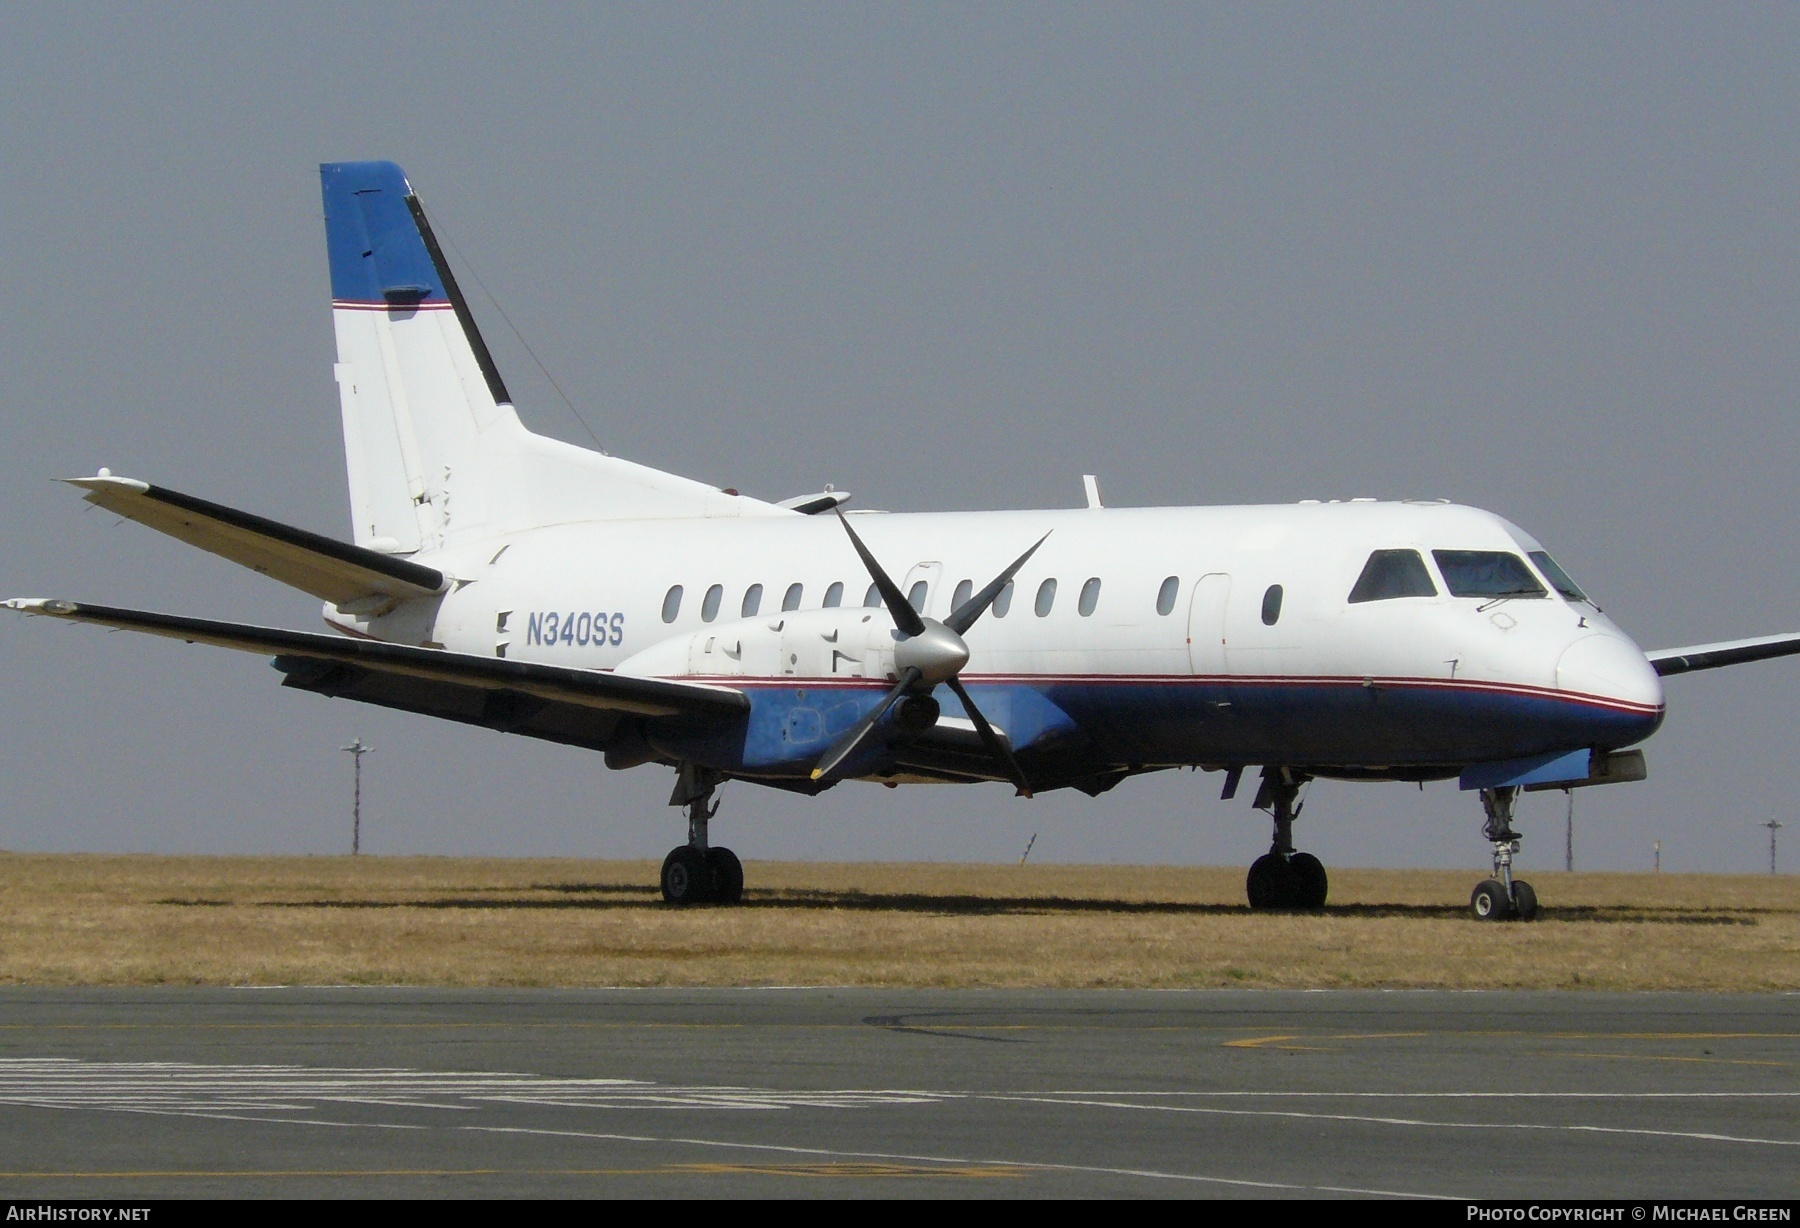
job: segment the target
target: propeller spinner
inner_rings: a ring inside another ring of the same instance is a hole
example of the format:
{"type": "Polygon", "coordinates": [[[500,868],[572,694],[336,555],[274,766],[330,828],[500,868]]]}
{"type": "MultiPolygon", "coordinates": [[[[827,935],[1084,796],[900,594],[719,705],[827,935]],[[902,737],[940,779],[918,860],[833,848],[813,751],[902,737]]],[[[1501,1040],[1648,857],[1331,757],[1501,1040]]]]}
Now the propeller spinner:
{"type": "Polygon", "coordinates": [[[869,574],[902,637],[894,649],[898,681],[881,702],[840,737],[822,756],[812,773],[814,781],[827,777],[864,743],[888,710],[903,699],[920,712],[922,724],[928,726],[937,714],[930,692],[939,684],[946,685],[957,695],[982,742],[1023,797],[1032,797],[1032,789],[1007,743],[1000,738],[960,682],[959,675],[971,656],[963,637],[1050,534],[1045,534],[984,588],[964,602],[943,621],[923,617],[910,603],[851,527],[839,508],[833,508],[869,574]]]}

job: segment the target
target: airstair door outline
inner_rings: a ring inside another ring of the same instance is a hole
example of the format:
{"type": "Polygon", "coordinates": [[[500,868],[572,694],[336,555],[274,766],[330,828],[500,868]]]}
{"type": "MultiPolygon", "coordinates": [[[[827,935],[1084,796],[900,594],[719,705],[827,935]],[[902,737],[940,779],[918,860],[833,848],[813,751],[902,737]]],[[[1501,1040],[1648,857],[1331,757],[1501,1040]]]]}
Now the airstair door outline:
{"type": "Polygon", "coordinates": [[[1231,576],[1227,573],[1215,572],[1201,576],[1193,587],[1188,620],[1188,652],[1191,672],[1197,676],[1219,676],[1227,673],[1226,654],[1226,613],[1231,587],[1231,576]]]}
{"type": "Polygon", "coordinates": [[[921,561],[909,569],[900,585],[901,591],[909,596],[915,584],[923,580],[927,585],[925,604],[919,612],[924,615],[941,618],[946,617],[949,611],[941,608],[948,597],[940,597],[944,567],[941,561],[921,561]]]}

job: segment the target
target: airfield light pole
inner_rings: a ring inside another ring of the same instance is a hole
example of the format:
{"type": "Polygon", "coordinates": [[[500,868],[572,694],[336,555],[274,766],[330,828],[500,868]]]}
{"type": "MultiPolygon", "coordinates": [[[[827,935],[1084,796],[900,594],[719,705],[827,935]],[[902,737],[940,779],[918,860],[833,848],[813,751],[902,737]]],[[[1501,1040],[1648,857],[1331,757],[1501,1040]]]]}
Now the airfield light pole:
{"type": "Polygon", "coordinates": [[[1769,844],[1770,866],[1770,875],[1777,874],[1776,850],[1776,832],[1786,826],[1772,817],[1763,825],[1770,830],[1769,844]]]}
{"type": "Polygon", "coordinates": [[[353,775],[353,836],[352,855],[358,855],[360,851],[360,792],[361,760],[364,755],[371,752],[373,748],[362,743],[359,736],[348,746],[340,749],[352,755],[354,764],[353,775]]]}

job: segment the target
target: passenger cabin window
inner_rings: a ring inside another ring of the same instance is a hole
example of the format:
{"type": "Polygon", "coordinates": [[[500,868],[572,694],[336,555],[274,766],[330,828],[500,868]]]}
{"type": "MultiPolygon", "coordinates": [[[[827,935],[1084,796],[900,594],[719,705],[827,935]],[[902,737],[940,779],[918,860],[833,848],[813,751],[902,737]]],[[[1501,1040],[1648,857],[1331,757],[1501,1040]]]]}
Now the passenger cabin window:
{"type": "Polygon", "coordinates": [[[1034,609],[1037,616],[1041,618],[1047,616],[1052,611],[1057,589],[1057,581],[1053,578],[1046,578],[1040,585],[1035,598],[1034,609]]]}
{"type": "Polygon", "coordinates": [[[1556,591],[1569,600],[1593,604],[1591,599],[1580,589],[1560,566],[1545,551],[1532,551],[1528,556],[1556,591]]]}
{"type": "Polygon", "coordinates": [[[759,612],[763,591],[763,586],[759,584],[753,584],[746,590],[741,607],[741,616],[745,618],[753,617],[759,612]]]}
{"type": "Polygon", "coordinates": [[[1179,578],[1173,575],[1166,578],[1162,583],[1159,589],[1156,600],[1156,610],[1159,615],[1166,616],[1172,612],[1178,594],[1179,584],[1179,578]]]}
{"type": "Polygon", "coordinates": [[[701,614],[703,622],[710,623],[715,619],[719,611],[723,594],[723,587],[719,584],[711,585],[704,595],[701,614]]]}
{"type": "Polygon", "coordinates": [[[683,593],[682,585],[674,585],[666,593],[661,612],[663,621],[667,623],[673,623],[679,614],[683,593]]]}
{"type": "Polygon", "coordinates": [[[1407,597],[1433,597],[1439,595],[1419,551],[1407,549],[1373,551],[1348,598],[1350,604],[1407,597]]]}
{"type": "Polygon", "coordinates": [[[952,613],[959,608],[969,600],[972,594],[972,580],[964,579],[959,582],[954,591],[951,606],[952,613]]]}
{"type": "Polygon", "coordinates": [[[782,611],[789,611],[797,610],[800,606],[803,596],[803,585],[799,583],[793,583],[787,589],[782,602],[782,611]]]}
{"type": "Polygon", "coordinates": [[[876,584],[871,583],[865,595],[863,607],[868,608],[877,608],[883,605],[879,588],[876,584]]]}
{"type": "Polygon", "coordinates": [[[1086,617],[1091,616],[1096,608],[1101,586],[1101,580],[1097,577],[1092,577],[1086,581],[1081,591],[1078,602],[1078,611],[1081,616],[1086,617]]]}
{"type": "Polygon", "coordinates": [[[1447,587],[1454,597],[1491,598],[1509,597],[1528,598],[1544,598],[1548,592],[1517,555],[1495,551],[1434,550],[1433,554],[1447,587]]]}
{"type": "Polygon", "coordinates": [[[922,613],[924,609],[927,595],[927,582],[922,580],[914,583],[907,594],[907,601],[916,611],[922,613]]]}
{"type": "Polygon", "coordinates": [[[823,608],[837,608],[841,606],[844,590],[843,582],[832,582],[826,591],[823,603],[823,608]]]}
{"type": "Polygon", "coordinates": [[[1278,584],[1269,586],[1263,597],[1261,609],[1261,619],[1265,625],[1274,626],[1280,618],[1283,598],[1283,587],[1278,584]]]}
{"type": "Polygon", "coordinates": [[[1013,582],[1009,580],[996,596],[991,607],[995,618],[1003,618],[1008,614],[1015,587],[1013,582]]]}

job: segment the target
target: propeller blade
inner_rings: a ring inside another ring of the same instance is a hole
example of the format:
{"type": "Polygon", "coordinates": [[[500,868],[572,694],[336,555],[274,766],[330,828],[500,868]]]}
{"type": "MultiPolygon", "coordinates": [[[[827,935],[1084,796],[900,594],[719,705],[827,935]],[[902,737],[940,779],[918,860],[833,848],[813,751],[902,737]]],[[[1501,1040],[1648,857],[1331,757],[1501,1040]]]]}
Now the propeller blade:
{"type": "Polygon", "coordinates": [[[945,621],[945,625],[960,634],[965,634],[987,609],[998,595],[1049,536],[1047,532],[993,581],[958,607],[945,621]]]}
{"type": "Polygon", "coordinates": [[[896,685],[877,706],[862,718],[825,752],[813,770],[811,778],[816,781],[830,773],[859,747],[882,717],[903,694],[920,680],[920,672],[915,668],[908,668],[901,675],[896,685]]]}
{"type": "Polygon", "coordinates": [[[914,610],[899,588],[888,575],[851,527],[840,508],[834,505],[834,510],[878,589],[897,627],[908,636],[918,636],[925,628],[919,612],[914,610]]]}
{"type": "Polygon", "coordinates": [[[1007,743],[1001,739],[972,700],[958,678],[950,678],[946,683],[958,697],[981,739],[991,753],[1002,765],[1009,779],[1015,784],[1019,796],[1031,798],[1033,793],[1029,783],[1007,743]]]}

